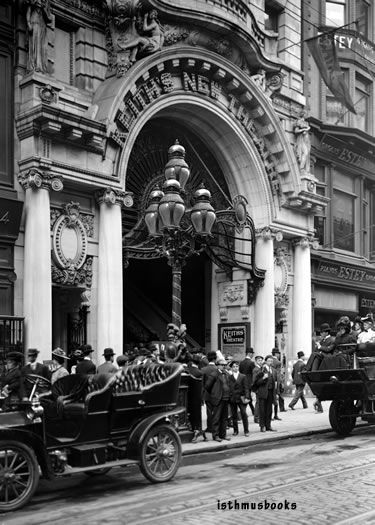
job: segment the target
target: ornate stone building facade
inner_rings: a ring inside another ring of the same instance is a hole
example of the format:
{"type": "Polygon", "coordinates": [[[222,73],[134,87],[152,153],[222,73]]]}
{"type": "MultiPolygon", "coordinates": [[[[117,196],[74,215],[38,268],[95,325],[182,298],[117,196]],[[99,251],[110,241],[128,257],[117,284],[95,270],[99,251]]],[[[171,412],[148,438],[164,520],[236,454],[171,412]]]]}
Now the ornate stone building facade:
{"type": "Polygon", "coordinates": [[[212,193],[212,204],[217,211],[233,208],[239,195],[253,226],[251,240],[239,229],[233,242],[247,263],[227,266],[208,254],[188,260],[182,277],[183,321],[187,323],[191,343],[209,349],[254,346],[256,353],[267,354],[275,345],[275,337],[288,360],[299,350],[311,351],[311,286],[310,250],[314,240],[314,214],[323,211],[328,199],[316,193],[316,180],[310,169],[309,128],[302,113],[305,107],[300,47],[300,0],[280,1],[255,0],[215,1],[147,0],[141,4],[136,0],[28,0],[18,3],[14,13],[14,112],[15,130],[13,190],[24,204],[23,218],[12,261],[17,278],[12,285],[12,313],[25,317],[26,346],[38,347],[44,360],[50,358],[51,347],[59,345],[69,351],[83,339],[93,345],[98,357],[108,345],[121,354],[126,343],[165,338],[164,328],[170,316],[170,276],[165,260],[143,260],[126,247],[146,235],[143,215],[156,180],[161,181],[169,147],[178,139],[185,148],[193,185],[203,180],[212,193]],[[225,332],[226,325],[240,328],[225,332]]]}

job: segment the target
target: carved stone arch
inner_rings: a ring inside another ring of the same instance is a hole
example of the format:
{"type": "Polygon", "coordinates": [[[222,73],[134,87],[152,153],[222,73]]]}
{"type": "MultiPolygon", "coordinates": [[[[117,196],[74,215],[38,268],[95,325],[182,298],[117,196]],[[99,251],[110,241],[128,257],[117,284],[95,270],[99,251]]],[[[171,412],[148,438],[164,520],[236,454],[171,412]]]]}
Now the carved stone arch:
{"type": "MultiPolygon", "coordinates": [[[[260,217],[256,220],[257,226],[268,223],[274,218],[277,210],[285,197],[294,191],[298,193],[300,186],[300,176],[293,150],[268,97],[246,74],[223,57],[207,50],[180,47],[176,56],[176,50],[167,49],[136,63],[125,77],[118,79],[112,78],[103,83],[94,97],[94,103],[97,107],[96,118],[109,124],[109,144],[114,151],[111,156],[117,156],[117,172],[122,178],[121,184],[125,185],[127,160],[138,134],[145,123],[159,112],[167,112],[168,108],[181,109],[185,105],[185,113],[190,113],[186,108],[194,107],[203,121],[205,114],[223,122],[222,130],[232,135],[232,145],[237,140],[242,143],[240,155],[244,163],[246,156],[252,157],[248,168],[263,174],[264,180],[256,189],[267,206],[267,217],[260,217]],[[171,83],[168,87],[168,78],[185,74],[190,82],[198,77],[211,78],[211,90],[219,86],[224,96],[213,93],[203,93],[207,86],[195,92],[183,89],[180,85],[175,89],[171,83]],[[144,85],[151,86],[154,78],[160,79],[163,74],[167,75],[165,89],[154,98],[151,92],[148,103],[139,99],[139,91],[144,85]],[[231,100],[235,100],[233,108],[229,107],[231,100]]],[[[237,188],[232,192],[249,195],[250,189],[237,188]]],[[[242,165],[242,183],[246,186],[245,170],[242,165]]],[[[220,152],[223,148],[216,148],[220,152]]]]}

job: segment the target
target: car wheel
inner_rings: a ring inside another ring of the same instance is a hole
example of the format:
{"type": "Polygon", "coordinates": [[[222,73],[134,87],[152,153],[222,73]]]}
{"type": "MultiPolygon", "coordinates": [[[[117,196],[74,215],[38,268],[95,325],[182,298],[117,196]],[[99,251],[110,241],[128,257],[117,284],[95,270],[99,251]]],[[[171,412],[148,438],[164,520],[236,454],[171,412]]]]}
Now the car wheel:
{"type": "Polygon", "coordinates": [[[111,469],[111,467],[103,467],[105,468],[100,468],[92,470],[89,470],[84,472],[86,475],[91,477],[103,475],[107,474],[111,469]]]}
{"type": "Polygon", "coordinates": [[[352,401],[344,400],[333,400],[330,406],[329,413],[329,420],[332,428],[337,434],[341,436],[345,436],[349,435],[355,426],[356,422],[356,416],[349,416],[355,412],[354,406],[352,401]]]}
{"type": "Polygon", "coordinates": [[[37,487],[39,480],[39,466],[34,451],[28,446],[21,442],[13,441],[0,441],[0,512],[13,511],[25,505],[32,497],[37,487]]]}
{"type": "Polygon", "coordinates": [[[145,438],[142,442],[140,448],[140,467],[141,471],[146,478],[155,483],[164,482],[172,479],[178,470],[181,459],[181,441],[176,431],[171,426],[165,425],[159,425],[150,429],[145,438]]]}

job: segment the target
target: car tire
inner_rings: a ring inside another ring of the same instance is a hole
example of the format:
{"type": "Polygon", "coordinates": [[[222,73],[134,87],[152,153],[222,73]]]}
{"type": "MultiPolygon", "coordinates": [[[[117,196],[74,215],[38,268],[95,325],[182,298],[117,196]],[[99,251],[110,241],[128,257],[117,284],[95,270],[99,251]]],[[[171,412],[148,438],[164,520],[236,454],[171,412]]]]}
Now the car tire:
{"type": "Polygon", "coordinates": [[[343,436],[348,436],[351,432],[355,426],[356,422],[356,416],[348,416],[348,414],[353,414],[355,410],[354,411],[354,406],[352,401],[348,400],[333,400],[330,406],[329,411],[329,420],[332,428],[338,435],[343,436]]]}
{"type": "Polygon", "coordinates": [[[39,465],[33,449],[21,442],[15,441],[0,441],[0,512],[14,511],[25,505],[32,497],[38,485],[39,479],[39,465]]]}
{"type": "Polygon", "coordinates": [[[149,430],[146,436],[140,446],[140,470],[147,479],[154,483],[159,483],[168,481],[174,477],[179,467],[181,459],[181,442],[177,433],[174,428],[168,425],[157,425],[149,430]]]}

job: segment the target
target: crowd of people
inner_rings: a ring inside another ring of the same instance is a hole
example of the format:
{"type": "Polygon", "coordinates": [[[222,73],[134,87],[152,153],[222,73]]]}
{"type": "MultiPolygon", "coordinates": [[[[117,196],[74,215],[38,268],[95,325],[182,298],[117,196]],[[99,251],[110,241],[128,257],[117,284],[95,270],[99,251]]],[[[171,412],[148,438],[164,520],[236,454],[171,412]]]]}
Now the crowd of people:
{"type": "MultiPolygon", "coordinates": [[[[323,323],[320,327],[320,339],[313,338],[311,355],[306,365],[306,370],[329,370],[354,367],[354,354],[363,344],[370,343],[375,343],[375,338],[374,321],[371,314],[364,317],[356,316],[352,322],[348,316],[341,316],[337,322],[334,330],[328,323],[323,323]]],[[[315,398],[314,409],[318,412],[322,412],[322,406],[319,398],[315,398]]]]}

